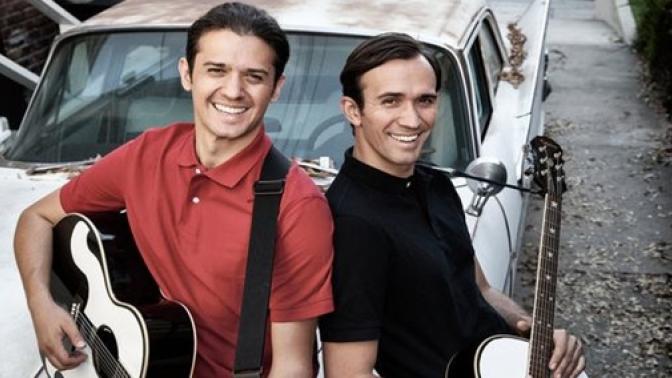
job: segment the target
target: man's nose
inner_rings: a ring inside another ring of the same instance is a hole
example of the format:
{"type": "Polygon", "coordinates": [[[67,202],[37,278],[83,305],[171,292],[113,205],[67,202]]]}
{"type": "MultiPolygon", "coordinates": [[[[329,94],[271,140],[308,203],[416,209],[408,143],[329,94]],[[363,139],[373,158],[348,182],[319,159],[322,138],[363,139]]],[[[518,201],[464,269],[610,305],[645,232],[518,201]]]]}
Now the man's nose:
{"type": "Polygon", "coordinates": [[[398,122],[402,126],[410,128],[416,128],[420,127],[422,121],[419,112],[414,103],[408,102],[402,107],[398,122]]]}
{"type": "Polygon", "coordinates": [[[241,97],[243,93],[243,89],[242,76],[235,74],[231,74],[224,78],[221,85],[220,92],[226,97],[232,99],[237,99],[241,97]]]}

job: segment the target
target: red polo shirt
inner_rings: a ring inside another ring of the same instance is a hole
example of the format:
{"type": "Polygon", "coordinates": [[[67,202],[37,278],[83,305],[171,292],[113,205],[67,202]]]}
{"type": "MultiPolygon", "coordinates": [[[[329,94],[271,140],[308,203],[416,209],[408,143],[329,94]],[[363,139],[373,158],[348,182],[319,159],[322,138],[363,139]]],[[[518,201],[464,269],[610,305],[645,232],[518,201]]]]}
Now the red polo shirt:
{"type": "MultiPolygon", "coordinates": [[[[197,325],[198,347],[196,377],[230,377],[234,358],[247,256],[253,200],[253,184],[259,178],[264,156],[272,144],[262,128],[251,144],[228,161],[212,169],[202,167],[196,156],[193,124],[176,124],[165,128],[153,129],[115,150],[63,187],[60,193],[61,203],[66,212],[94,212],[126,208],[135,240],[149,269],[166,296],[184,303],[191,311],[197,325]]],[[[332,220],[326,200],[305,173],[293,163],[288,174],[278,220],[278,233],[270,301],[270,320],[274,322],[294,321],[317,317],[333,310],[331,287],[332,241],[332,220]]],[[[266,342],[265,371],[269,371],[271,359],[269,334],[266,342]]]]}

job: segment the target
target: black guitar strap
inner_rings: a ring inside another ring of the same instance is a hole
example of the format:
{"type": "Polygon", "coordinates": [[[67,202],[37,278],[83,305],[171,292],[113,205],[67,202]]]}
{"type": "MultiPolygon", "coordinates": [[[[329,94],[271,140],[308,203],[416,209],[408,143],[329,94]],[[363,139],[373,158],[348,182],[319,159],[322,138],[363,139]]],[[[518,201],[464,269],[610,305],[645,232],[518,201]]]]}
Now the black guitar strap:
{"type": "Polygon", "coordinates": [[[255,196],[253,206],[252,221],[242,305],[234,368],[234,378],[260,378],[262,371],[264,345],[270,293],[273,262],[277,230],[276,225],[286,176],[290,166],[289,160],[272,146],[264,160],[260,178],[254,185],[255,196]]]}

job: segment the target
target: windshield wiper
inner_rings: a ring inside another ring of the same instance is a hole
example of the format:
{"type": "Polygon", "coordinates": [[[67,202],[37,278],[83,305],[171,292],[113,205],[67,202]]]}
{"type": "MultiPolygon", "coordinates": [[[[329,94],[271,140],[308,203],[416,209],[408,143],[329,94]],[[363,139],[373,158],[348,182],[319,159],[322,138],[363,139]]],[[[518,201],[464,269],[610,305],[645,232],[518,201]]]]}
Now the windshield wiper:
{"type": "Polygon", "coordinates": [[[100,156],[96,156],[96,157],[79,161],[70,162],[49,164],[44,165],[34,166],[26,170],[26,175],[36,175],[57,172],[78,172],[87,167],[93,164],[100,159],[100,156]]]}
{"type": "Polygon", "coordinates": [[[308,168],[317,171],[323,172],[333,176],[335,176],[339,173],[338,169],[326,167],[324,167],[318,164],[311,162],[312,161],[299,160],[298,165],[304,168],[308,168]]]}

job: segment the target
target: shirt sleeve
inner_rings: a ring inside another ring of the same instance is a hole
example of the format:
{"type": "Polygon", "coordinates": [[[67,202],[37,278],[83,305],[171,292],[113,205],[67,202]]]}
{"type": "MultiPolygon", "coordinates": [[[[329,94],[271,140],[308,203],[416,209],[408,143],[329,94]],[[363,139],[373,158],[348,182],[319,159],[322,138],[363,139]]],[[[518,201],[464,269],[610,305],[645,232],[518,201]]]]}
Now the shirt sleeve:
{"type": "Polygon", "coordinates": [[[321,340],[328,342],[341,342],[375,340],[379,338],[383,320],[389,255],[392,248],[389,239],[383,231],[364,220],[354,217],[338,217],[335,221],[334,247],[335,246],[333,281],[334,289],[334,300],[336,308],[334,312],[321,318],[319,322],[321,340]]]}
{"type": "Polygon", "coordinates": [[[331,278],[333,255],[332,235],[333,231],[333,223],[326,199],[319,194],[296,201],[290,206],[285,214],[280,217],[279,226],[278,244],[274,261],[272,285],[270,303],[270,321],[275,322],[287,322],[315,318],[333,310],[333,304],[331,278]]]}
{"type": "Polygon", "coordinates": [[[128,165],[130,150],[136,142],[133,140],[112,151],[80,174],[72,179],[60,189],[60,199],[63,209],[67,212],[94,212],[118,210],[125,208],[124,194],[125,172],[132,167],[128,165]]]}

